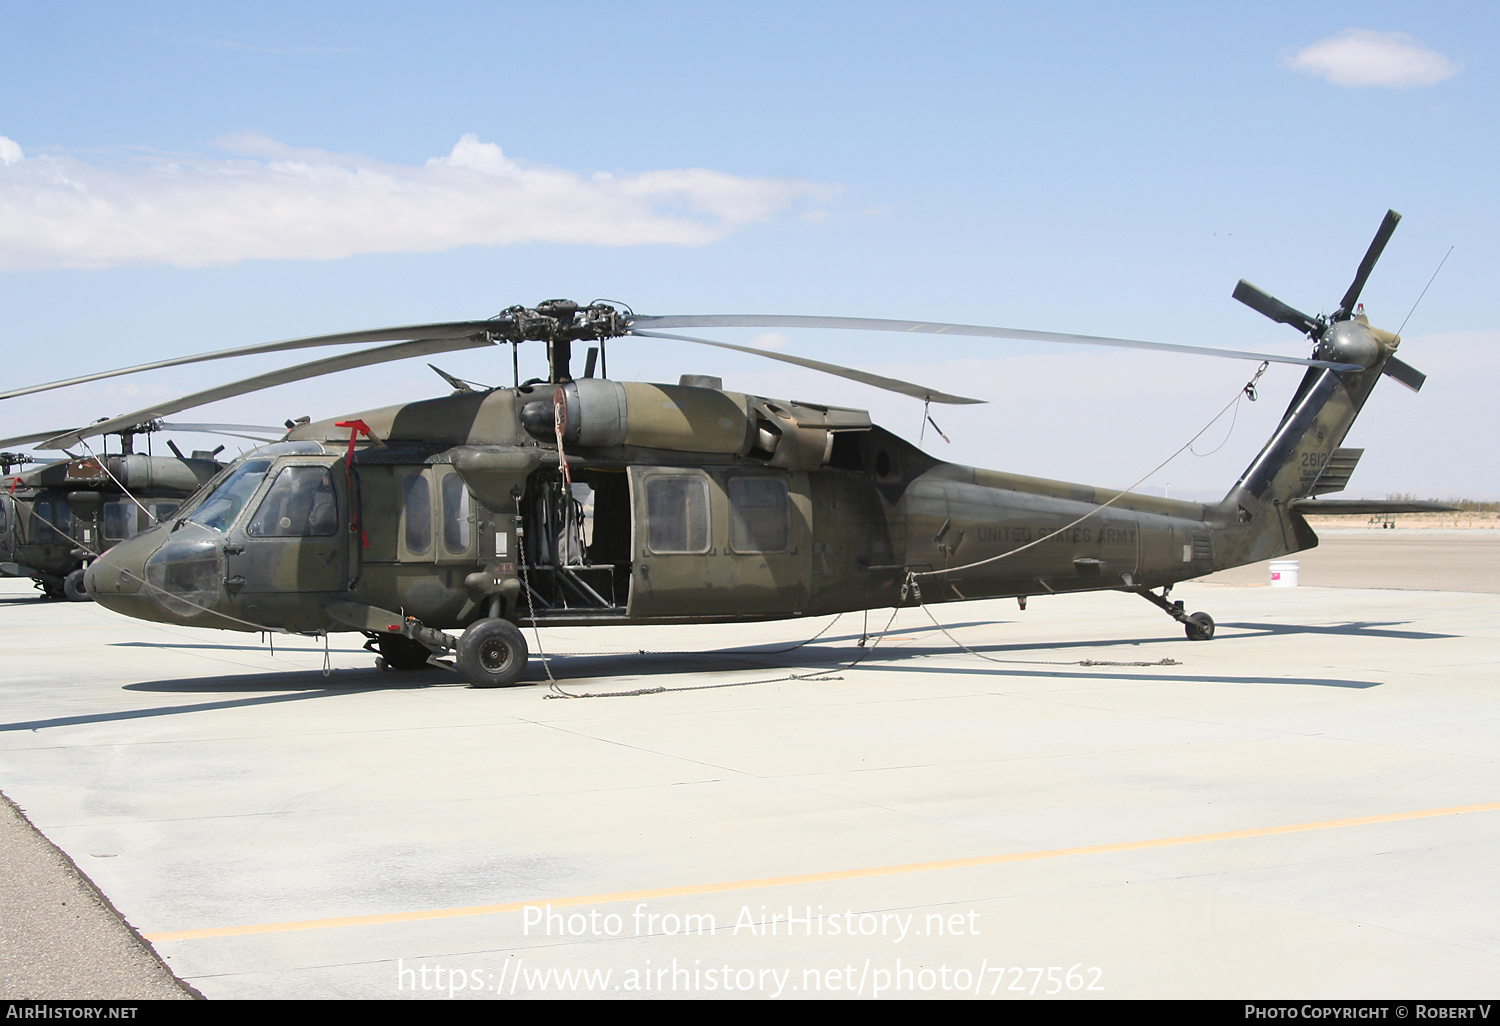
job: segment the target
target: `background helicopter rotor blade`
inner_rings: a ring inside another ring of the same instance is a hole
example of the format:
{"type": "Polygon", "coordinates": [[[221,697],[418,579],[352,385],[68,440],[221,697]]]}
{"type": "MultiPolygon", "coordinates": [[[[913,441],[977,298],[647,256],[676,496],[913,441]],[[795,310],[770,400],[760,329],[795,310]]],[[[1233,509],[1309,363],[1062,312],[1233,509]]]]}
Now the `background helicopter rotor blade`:
{"type": "MultiPolygon", "coordinates": [[[[172,430],[205,433],[226,434],[257,441],[273,441],[285,435],[286,428],[260,425],[216,424],[195,424],[171,422],[159,422],[152,430],[172,430]],[[243,432],[257,432],[252,435],[243,432]]],[[[22,445],[54,438],[66,433],[66,429],[41,432],[0,440],[0,446],[22,445]]]]}
{"type": "Polygon", "coordinates": [[[1242,278],[1232,292],[1232,297],[1274,321],[1287,324],[1312,337],[1318,337],[1324,326],[1317,320],[1271,296],[1242,278]]]}
{"type": "Polygon", "coordinates": [[[755,355],[786,363],[808,368],[926,401],[947,404],[981,404],[987,401],[947,394],[940,391],[911,383],[819,361],[743,346],[686,336],[649,331],[632,330],[628,331],[631,336],[655,338],[691,342],[755,355]]]}
{"type": "Polygon", "coordinates": [[[958,335],[1131,348],[1327,368],[1345,371],[1361,369],[1359,365],[1277,355],[1106,337],[997,327],[883,319],[787,315],[675,315],[671,316],[633,316],[629,318],[632,333],[640,334],[635,328],[716,327],[791,327],[830,328],[958,335]]]}
{"type": "Polygon", "coordinates": [[[77,377],[0,393],[0,400],[143,371],[236,357],[325,346],[406,340],[452,339],[482,335],[507,323],[497,319],[483,321],[460,321],[387,328],[309,337],[271,342],[171,359],[77,377]]]}
{"type": "Polygon", "coordinates": [[[1401,219],[1401,215],[1393,210],[1388,210],[1358,269],[1355,277],[1340,303],[1336,320],[1346,319],[1352,312],[1364,285],[1368,277],[1401,219]]]}
{"type": "Polygon", "coordinates": [[[48,431],[2,439],[0,439],[0,446],[23,445],[43,441],[49,438],[55,437],[60,433],[56,431],[48,431]]]}
{"type": "Polygon", "coordinates": [[[208,433],[227,432],[252,433],[277,437],[285,434],[286,429],[282,427],[263,425],[204,423],[163,422],[158,425],[161,430],[171,430],[208,433]]]}
{"type": "Polygon", "coordinates": [[[157,422],[156,430],[212,434],[244,439],[260,442],[269,442],[281,439],[286,434],[287,428],[261,425],[219,424],[208,424],[173,422],[157,422]]]}
{"type": "Polygon", "coordinates": [[[127,414],[81,427],[46,438],[40,448],[64,449],[86,438],[111,433],[170,414],[220,400],[287,383],[355,368],[430,354],[493,345],[487,335],[471,336],[463,338],[424,339],[338,356],[278,370],[164,402],[127,414]]]}

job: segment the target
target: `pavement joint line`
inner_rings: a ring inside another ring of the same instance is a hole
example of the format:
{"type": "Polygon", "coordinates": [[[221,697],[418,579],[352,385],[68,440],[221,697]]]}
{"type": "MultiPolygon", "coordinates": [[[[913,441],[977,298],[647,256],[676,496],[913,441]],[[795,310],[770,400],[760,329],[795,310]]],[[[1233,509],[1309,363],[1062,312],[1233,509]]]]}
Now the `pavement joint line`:
{"type": "Polygon", "coordinates": [[[1096,855],[1218,841],[1251,838],[1495,811],[1500,811],[1499,801],[1493,802],[1306,823],[1114,843],[825,872],[477,906],[191,930],[154,932],[141,935],[149,942],[158,943],[355,926],[378,925],[518,912],[530,906],[574,907],[676,897],[994,865],[1059,858],[1096,855]]]}

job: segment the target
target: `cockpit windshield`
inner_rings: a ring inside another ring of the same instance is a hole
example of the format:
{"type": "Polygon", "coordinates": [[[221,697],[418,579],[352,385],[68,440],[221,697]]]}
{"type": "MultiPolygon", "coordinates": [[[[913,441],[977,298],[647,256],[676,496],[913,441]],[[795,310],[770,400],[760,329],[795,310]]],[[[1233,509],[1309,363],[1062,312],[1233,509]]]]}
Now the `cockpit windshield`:
{"type": "Polygon", "coordinates": [[[222,532],[226,531],[258,487],[273,463],[272,458],[258,459],[245,460],[232,470],[227,478],[185,519],[190,522],[222,532]]]}
{"type": "MultiPolygon", "coordinates": [[[[321,455],[325,449],[316,441],[299,441],[272,443],[257,447],[241,457],[242,462],[226,467],[181,503],[175,511],[183,520],[202,524],[221,531],[225,528],[200,519],[211,503],[232,480],[238,477],[244,468],[251,462],[269,464],[269,457],[285,455],[321,455]]],[[[224,523],[231,523],[266,472],[263,465],[254,481],[241,496],[224,523]]],[[[164,519],[172,513],[153,512],[157,519],[164,519]]]]}

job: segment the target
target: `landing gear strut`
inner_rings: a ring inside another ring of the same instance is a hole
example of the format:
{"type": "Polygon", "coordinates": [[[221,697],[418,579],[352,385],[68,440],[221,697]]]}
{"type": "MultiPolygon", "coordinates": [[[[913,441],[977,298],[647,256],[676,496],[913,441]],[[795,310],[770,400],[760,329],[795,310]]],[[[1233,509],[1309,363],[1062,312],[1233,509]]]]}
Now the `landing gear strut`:
{"type": "Polygon", "coordinates": [[[1201,612],[1190,614],[1184,613],[1184,604],[1181,600],[1169,601],[1167,597],[1170,593],[1171,587],[1167,585],[1159,596],[1144,588],[1136,590],[1138,594],[1160,608],[1184,626],[1187,639],[1194,641],[1205,641],[1213,638],[1215,627],[1214,622],[1208,614],[1201,612]]]}
{"type": "MultiPolygon", "coordinates": [[[[429,666],[454,666],[465,680],[477,688],[505,687],[517,683],[527,668],[528,648],[521,630],[508,620],[493,616],[475,621],[457,638],[442,631],[426,627],[413,617],[404,617],[384,631],[366,629],[366,649],[378,652],[377,667],[382,670],[417,670],[429,666]],[[455,658],[451,664],[445,657],[450,652],[455,658]]],[[[347,623],[371,622],[368,614],[376,614],[372,623],[378,624],[383,620],[396,621],[398,615],[350,603],[334,614],[347,623]]]]}
{"type": "Polygon", "coordinates": [[[432,651],[418,642],[398,634],[386,634],[378,637],[375,641],[383,665],[376,663],[382,669],[388,668],[400,671],[409,671],[423,669],[428,666],[432,651]]]}

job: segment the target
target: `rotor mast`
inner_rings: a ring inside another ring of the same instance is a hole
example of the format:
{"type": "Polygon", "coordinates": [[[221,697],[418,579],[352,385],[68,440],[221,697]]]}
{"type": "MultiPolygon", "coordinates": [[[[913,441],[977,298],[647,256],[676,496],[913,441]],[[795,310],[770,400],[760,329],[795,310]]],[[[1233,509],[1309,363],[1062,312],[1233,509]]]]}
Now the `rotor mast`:
{"type": "Polygon", "coordinates": [[[625,335],[628,327],[625,317],[614,306],[604,303],[596,303],[583,307],[571,300],[555,299],[543,302],[532,308],[517,306],[505,310],[492,333],[495,337],[515,342],[533,340],[547,342],[550,384],[563,384],[574,380],[571,371],[572,342],[601,340],[625,335]]]}

